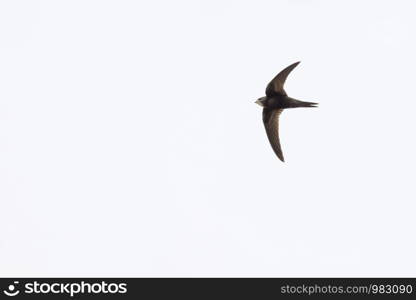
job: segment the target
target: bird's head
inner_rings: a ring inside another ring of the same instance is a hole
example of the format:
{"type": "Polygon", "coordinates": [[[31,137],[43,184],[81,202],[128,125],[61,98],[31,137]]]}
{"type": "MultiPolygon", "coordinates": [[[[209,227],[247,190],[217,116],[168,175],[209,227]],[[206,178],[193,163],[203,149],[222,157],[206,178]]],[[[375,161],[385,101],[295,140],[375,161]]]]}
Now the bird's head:
{"type": "Polygon", "coordinates": [[[256,100],[255,103],[263,107],[267,106],[266,105],[267,97],[262,97],[258,99],[257,98],[257,102],[256,100]]]}

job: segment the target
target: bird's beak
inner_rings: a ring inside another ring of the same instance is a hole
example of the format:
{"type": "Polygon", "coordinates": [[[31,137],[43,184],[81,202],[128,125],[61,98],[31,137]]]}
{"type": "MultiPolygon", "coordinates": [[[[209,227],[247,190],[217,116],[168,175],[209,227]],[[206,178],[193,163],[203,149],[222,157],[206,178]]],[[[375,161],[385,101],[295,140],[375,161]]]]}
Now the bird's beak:
{"type": "Polygon", "coordinates": [[[262,108],[263,106],[263,105],[261,101],[260,100],[256,100],[255,103],[261,106],[262,108]]]}

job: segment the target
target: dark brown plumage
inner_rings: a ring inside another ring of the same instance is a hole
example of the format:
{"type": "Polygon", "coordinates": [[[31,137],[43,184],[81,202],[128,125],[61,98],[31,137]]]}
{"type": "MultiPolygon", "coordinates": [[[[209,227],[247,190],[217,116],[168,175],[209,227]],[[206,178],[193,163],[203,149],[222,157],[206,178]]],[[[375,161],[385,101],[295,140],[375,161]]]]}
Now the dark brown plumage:
{"type": "Polygon", "coordinates": [[[267,85],[266,92],[266,96],[258,99],[256,103],[263,107],[263,120],[268,138],[273,150],[280,160],[284,162],[284,158],[280,143],[279,134],[279,117],[283,109],[301,107],[316,107],[317,103],[300,101],[289,97],[284,89],[284,84],[289,74],[300,62],[296,62],[283,70],[273,78],[273,80],[267,85]]]}

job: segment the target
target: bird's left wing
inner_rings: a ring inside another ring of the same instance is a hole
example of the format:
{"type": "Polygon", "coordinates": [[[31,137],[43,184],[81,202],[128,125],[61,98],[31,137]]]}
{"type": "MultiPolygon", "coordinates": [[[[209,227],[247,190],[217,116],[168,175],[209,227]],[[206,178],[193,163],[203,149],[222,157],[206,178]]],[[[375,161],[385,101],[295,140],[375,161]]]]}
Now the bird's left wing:
{"type": "Polygon", "coordinates": [[[290,73],[300,62],[297,62],[287,67],[276,75],[273,79],[268,85],[266,89],[266,94],[269,98],[270,97],[277,94],[286,95],[286,93],[284,89],[284,84],[286,80],[286,79],[290,73]]]}
{"type": "Polygon", "coordinates": [[[276,109],[272,110],[268,109],[263,109],[263,120],[268,138],[271,145],[274,151],[278,157],[283,163],[284,161],[284,157],[281,148],[279,136],[279,117],[281,113],[284,110],[280,109],[276,109]]]}

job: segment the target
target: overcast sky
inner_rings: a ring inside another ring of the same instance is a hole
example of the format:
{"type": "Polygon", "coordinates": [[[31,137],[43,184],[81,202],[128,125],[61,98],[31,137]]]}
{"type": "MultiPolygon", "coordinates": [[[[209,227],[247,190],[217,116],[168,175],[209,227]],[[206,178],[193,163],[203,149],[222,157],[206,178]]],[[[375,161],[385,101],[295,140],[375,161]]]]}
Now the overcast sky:
{"type": "Polygon", "coordinates": [[[0,1],[0,238],[0,276],[416,276],[416,249],[415,134],[416,4],[411,1],[164,1],[0,1]],[[261,108],[253,102],[263,95],[266,85],[281,69],[298,60],[302,61],[287,79],[286,90],[290,96],[301,100],[319,102],[319,108],[287,110],[281,116],[281,142],[286,163],[279,162],[269,145],[261,119],[261,108]]]}

